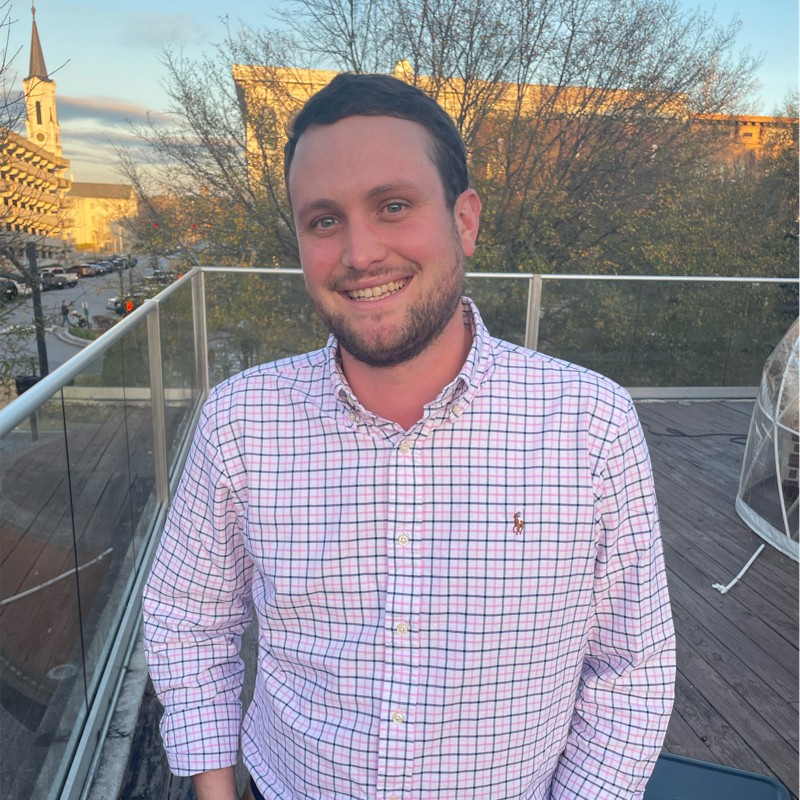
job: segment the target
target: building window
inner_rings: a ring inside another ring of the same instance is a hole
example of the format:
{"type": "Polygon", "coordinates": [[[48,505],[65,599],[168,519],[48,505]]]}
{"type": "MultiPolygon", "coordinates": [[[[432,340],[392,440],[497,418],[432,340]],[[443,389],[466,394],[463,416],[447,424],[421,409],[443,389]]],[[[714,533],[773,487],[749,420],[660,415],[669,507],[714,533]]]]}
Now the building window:
{"type": "Polygon", "coordinates": [[[42,125],[42,120],[41,105],[40,101],[36,101],[35,107],[36,113],[36,120],[38,125],[42,125]]]}

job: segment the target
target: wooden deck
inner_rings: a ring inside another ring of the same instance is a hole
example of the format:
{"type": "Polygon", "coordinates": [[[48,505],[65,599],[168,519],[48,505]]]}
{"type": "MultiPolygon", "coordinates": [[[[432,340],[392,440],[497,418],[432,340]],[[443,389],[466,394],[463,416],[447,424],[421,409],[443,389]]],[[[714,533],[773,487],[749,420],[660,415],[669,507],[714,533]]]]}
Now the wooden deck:
{"type": "Polygon", "coordinates": [[[678,645],[677,699],[666,741],[667,751],[778,777],[796,797],[798,793],[798,573],[797,564],[768,545],[738,585],[724,596],[711,587],[715,582],[726,584],[741,568],[762,541],[738,518],[734,505],[752,403],[732,403],[646,404],[640,406],[655,472],[678,645]]]}
{"type": "MultiPolygon", "coordinates": [[[[736,515],[734,503],[753,403],[737,402],[680,403],[639,403],[639,411],[652,453],[678,644],[677,698],[665,745],[666,751],[777,777],[798,797],[798,564],[768,546],[740,582],[725,596],[711,587],[731,580],[762,541],[736,515]]],[[[156,797],[183,800],[194,797],[189,780],[171,777],[165,763],[156,724],[161,708],[149,685],[133,744],[128,772],[120,799],[139,800],[156,797]]]]}

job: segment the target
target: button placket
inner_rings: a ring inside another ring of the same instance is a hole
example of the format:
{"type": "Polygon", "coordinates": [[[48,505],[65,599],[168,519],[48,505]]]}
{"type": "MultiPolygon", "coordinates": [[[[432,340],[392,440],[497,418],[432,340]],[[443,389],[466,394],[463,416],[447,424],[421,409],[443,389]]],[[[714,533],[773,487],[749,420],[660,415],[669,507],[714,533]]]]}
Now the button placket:
{"type": "Polygon", "coordinates": [[[418,440],[413,434],[393,441],[394,452],[389,461],[388,477],[392,484],[387,547],[387,583],[384,632],[385,680],[383,688],[383,728],[379,758],[378,788],[400,797],[413,770],[415,726],[413,721],[418,683],[418,660],[414,650],[415,639],[411,633],[420,590],[415,560],[419,557],[411,543],[421,498],[414,479],[421,464],[414,446],[418,440]]]}

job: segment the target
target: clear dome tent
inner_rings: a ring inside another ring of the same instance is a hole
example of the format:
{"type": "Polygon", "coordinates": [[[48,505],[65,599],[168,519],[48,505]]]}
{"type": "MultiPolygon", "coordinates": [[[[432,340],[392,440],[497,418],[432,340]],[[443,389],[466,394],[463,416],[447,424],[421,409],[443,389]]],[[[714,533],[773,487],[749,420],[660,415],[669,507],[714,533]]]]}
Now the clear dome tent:
{"type": "Polygon", "coordinates": [[[748,526],[771,545],[795,560],[800,560],[798,540],[798,470],[800,459],[798,438],[800,378],[800,320],[796,320],[766,361],[750,425],[735,509],[748,526]]]}

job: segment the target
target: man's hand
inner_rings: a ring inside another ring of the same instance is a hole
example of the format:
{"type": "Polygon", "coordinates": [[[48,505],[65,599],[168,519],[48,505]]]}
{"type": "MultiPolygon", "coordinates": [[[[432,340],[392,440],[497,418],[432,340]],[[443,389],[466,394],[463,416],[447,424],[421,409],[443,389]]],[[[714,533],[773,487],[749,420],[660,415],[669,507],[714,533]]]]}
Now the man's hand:
{"type": "Polygon", "coordinates": [[[197,798],[197,800],[238,800],[235,782],[234,768],[232,766],[193,775],[192,779],[197,798]]]}

